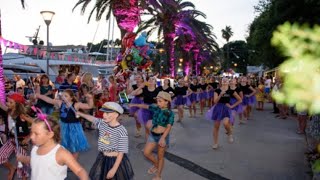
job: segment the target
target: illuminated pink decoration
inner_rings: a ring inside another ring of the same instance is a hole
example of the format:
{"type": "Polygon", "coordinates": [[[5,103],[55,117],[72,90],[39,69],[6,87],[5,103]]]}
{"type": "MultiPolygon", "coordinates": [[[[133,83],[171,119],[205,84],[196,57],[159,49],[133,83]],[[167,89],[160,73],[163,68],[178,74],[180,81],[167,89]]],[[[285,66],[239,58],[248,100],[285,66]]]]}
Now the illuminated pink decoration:
{"type": "Polygon", "coordinates": [[[119,0],[122,2],[118,2],[114,4],[113,5],[113,13],[117,20],[117,23],[120,29],[130,32],[133,32],[134,28],[137,26],[140,21],[140,9],[138,6],[138,1],[136,0],[119,0]]]}
{"type": "Polygon", "coordinates": [[[176,35],[175,33],[166,33],[165,36],[165,40],[167,47],[166,47],[169,57],[168,55],[169,59],[169,70],[171,74],[171,77],[174,77],[175,75],[175,66],[174,49],[174,39],[176,35]]]}
{"type": "MultiPolygon", "coordinates": [[[[3,103],[4,104],[6,99],[5,90],[5,83],[4,74],[3,63],[2,48],[1,43],[0,45],[0,99],[1,103],[3,103]]],[[[0,14],[0,39],[2,35],[1,18],[1,12],[0,14]]]]}

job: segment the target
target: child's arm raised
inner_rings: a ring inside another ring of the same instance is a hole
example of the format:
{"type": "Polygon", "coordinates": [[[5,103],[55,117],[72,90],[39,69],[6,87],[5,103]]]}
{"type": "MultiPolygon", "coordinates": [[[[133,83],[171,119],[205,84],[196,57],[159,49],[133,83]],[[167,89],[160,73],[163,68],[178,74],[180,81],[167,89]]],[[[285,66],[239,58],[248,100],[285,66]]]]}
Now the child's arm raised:
{"type": "Polygon", "coordinates": [[[38,93],[36,93],[36,98],[40,99],[50,104],[54,105],[58,105],[60,108],[62,101],[60,100],[53,99],[45,95],[42,95],[38,93]]]}
{"type": "Polygon", "coordinates": [[[89,115],[78,111],[77,110],[76,115],[80,116],[89,121],[92,122],[96,119],[96,117],[89,115]]]}
{"type": "Polygon", "coordinates": [[[136,107],[146,109],[150,108],[149,107],[149,105],[143,104],[130,104],[127,106],[132,107],[136,107]]]}
{"type": "Polygon", "coordinates": [[[82,109],[86,110],[88,109],[92,109],[94,107],[93,96],[90,94],[88,94],[86,95],[87,99],[87,103],[83,103],[77,102],[75,105],[76,110],[82,109]]]}
{"type": "Polygon", "coordinates": [[[80,165],[70,152],[65,149],[62,147],[61,146],[57,152],[56,157],[56,159],[57,163],[61,165],[67,165],[76,176],[81,180],[89,180],[88,174],[84,168],[80,165]]]}

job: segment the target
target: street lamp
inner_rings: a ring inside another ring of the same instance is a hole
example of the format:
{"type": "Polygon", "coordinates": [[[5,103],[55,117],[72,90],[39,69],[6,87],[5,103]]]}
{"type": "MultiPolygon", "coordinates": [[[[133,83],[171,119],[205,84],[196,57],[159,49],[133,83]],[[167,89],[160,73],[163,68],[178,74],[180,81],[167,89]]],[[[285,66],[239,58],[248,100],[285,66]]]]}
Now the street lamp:
{"type": "Polygon", "coordinates": [[[47,73],[50,79],[49,70],[49,26],[55,13],[51,11],[41,11],[40,13],[42,16],[47,26],[47,60],[46,58],[47,66],[47,73]]]}

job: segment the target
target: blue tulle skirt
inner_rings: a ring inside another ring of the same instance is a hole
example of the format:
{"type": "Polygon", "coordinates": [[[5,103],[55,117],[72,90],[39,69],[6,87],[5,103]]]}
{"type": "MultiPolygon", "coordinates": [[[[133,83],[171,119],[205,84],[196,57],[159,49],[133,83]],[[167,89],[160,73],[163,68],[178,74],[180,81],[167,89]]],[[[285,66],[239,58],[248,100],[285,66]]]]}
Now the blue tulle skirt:
{"type": "Polygon", "coordinates": [[[137,112],[138,112],[138,120],[140,123],[145,125],[148,121],[148,120],[152,120],[153,114],[152,112],[147,109],[140,108],[137,112]]]}
{"type": "Polygon", "coordinates": [[[256,104],[256,96],[254,95],[250,97],[249,98],[249,105],[251,105],[251,106],[256,104]]]}
{"type": "MultiPolygon", "coordinates": [[[[133,104],[142,104],[143,102],[143,100],[142,99],[138,97],[134,97],[131,101],[130,103],[133,104]]],[[[131,114],[129,115],[133,115],[140,109],[138,107],[130,107],[129,113],[131,114]]]]}
{"type": "Polygon", "coordinates": [[[182,105],[185,105],[187,101],[187,98],[182,96],[183,95],[179,95],[175,98],[174,103],[176,106],[182,105]]]}
{"type": "MultiPolygon", "coordinates": [[[[237,114],[241,114],[243,112],[243,108],[241,102],[240,104],[233,108],[232,111],[236,111],[237,114]]],[[[230,101],[230,105],[232,105],[236,103],[237,101],[237,99],[233,98],[231,98],[230,101]]]]}
{"type": "Polygon", "coordinates": [[[198,97],[200,101],[206,99],[207,99],[207,92],[205,91],[200,93],[199,92],[198,97]]]}
{"type": "MultiPolygon", "coordinates": [[[[105,156],[100,152],[97,157],[95,162],[92,167],[90,171],[89,176],[91,180],[105,180],[108,173],[113,167],[116,161],[117,157],[109,157],[105,156]]],[[[112,180],[132,180],[134,175],[134,173],[130,162],[126,154],[125,153],[116,172],[112,180]]]]}
{"type": "Polygon", "coordinates": [[[191,103],[194,102],[198,101],[197,100],[197,94],[195,93],[193,93],[188,96],[188,97],[191,103]]]}
{"type": "Polygon", "coordinates": [[[214,90],[210,90],[209,92],[208,90],[208,97],[209,99],[214,97],[214,90]]]}
{"type": "Polygon", "coordinates": [[[231,109],[226,106],[226,105],[222,103],[218,103],[212,107],[208,111],[205,116],[207,118],[205,119],[216,121],[220,121],[224,119],[224,118],[228,118],[230,119],[232,115],[231,113],[231,109]]]}
{"type": "Polygon", "coordinates": [[[61,145],[66,149],[72,153],[87,151],[89,149],[89,145],[86,137],[83,131],[83,130],[82,126],[80,122],[76,123],[67,123],[60,121],[61,137],[61,145]]]}

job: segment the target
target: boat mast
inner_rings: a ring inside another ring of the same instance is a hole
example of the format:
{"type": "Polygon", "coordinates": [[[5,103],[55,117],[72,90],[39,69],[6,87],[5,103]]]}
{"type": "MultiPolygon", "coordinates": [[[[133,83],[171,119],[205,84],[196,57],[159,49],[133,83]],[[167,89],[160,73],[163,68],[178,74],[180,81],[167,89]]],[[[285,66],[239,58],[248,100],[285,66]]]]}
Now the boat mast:
{"type": "Polygon", "coordinates": [[[106,57],[106,61],[109,61],[109,46],[110,34],[111,20],[111,15],[110,18],[108,20],[108,35],[107,44],[106,57]]]}

